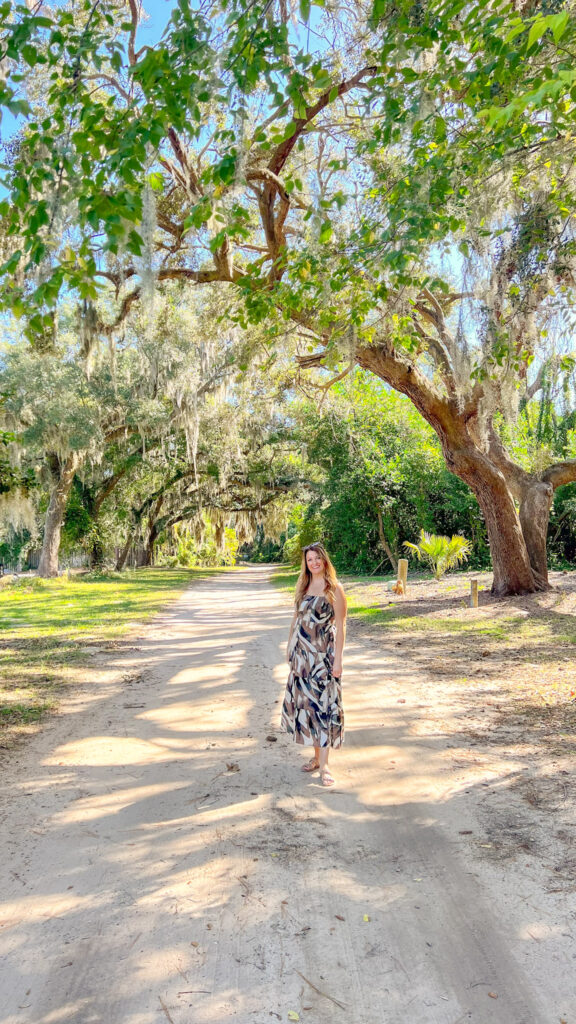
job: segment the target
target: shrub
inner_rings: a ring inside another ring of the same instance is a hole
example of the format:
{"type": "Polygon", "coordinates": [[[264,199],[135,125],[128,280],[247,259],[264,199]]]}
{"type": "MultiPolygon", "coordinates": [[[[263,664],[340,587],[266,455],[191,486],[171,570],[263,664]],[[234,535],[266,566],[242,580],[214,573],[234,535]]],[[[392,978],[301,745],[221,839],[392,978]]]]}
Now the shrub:
{"type": "Polygon", "coordinates": [[[404,542],[404,546],[409,552],[417,555],[418,559],[427,562],[431,567],[437,580],[441,579],[445,572],[469,558],[470,546],[466,538],[460,535],[454,535],[450,538],[445,536],[431,534],[421,529],[419,544],[404,542]]]}

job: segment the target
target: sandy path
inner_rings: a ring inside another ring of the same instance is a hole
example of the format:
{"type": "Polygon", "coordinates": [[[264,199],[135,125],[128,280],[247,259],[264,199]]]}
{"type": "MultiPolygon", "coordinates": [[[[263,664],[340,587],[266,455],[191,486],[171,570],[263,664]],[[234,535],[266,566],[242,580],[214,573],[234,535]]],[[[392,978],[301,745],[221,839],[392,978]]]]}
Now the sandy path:
{"type": "Polygon", "coordinates": [[[534,963],[533,943],[522,934],[522,918],[503,912],[488,876],[467,860],[460,835],[468,826],[466,803],[455,799],[437,765],[441,742],[414,736],[410,724],[421,710],[396,703],[404,666],[397,654],[375,653],[351,639],[346,660],[347,745],[332,757],[339,788],[329,792],[298,771],[303,754],[277,728],[286,668],[282,657],[291,610],[268,582],[265,568],[251,567],[199,583],[146,628],[145,635],[101,659],[132,676],[127,683],[114,678],[95,692],[83,692],[72,708],[33,739],[5,774],[1,802],[0,1020],[5,1024],[219,1024],[235,1019],[244,1024],[267,1024],[295,1013],[307,1024],[554,1024],[561,1018],[558,974],[534,963]]]}

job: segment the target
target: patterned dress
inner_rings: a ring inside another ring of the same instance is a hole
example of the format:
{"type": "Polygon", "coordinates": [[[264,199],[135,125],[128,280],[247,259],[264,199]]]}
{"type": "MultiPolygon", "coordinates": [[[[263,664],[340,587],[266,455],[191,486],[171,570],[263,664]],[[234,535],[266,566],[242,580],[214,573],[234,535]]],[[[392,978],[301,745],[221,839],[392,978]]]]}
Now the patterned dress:
{"type": "Polygon", "coordinates": [[[296,743],[310,746],[329,747],[341,747],[344,737],[344,720],[340,680],[335,678],[332,673],[335,649],[334,608],[324,595],[309,595],[304,597],[300,604],[292,638],[292,649],[290,653],[290,671],[282,711],[281,727],[293,736],[296,743]]]}

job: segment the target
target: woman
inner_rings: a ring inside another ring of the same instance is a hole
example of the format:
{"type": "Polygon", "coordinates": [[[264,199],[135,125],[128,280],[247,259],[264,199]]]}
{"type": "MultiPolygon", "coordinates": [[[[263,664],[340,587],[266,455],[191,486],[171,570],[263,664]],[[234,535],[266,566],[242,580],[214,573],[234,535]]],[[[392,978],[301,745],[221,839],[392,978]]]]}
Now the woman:
{"type": "Polygon", "coordinates": [[[306,772],[320,771],[323,786],[333,786],[335,781],[328,767],[328,755],[331,747],[340,747],[343,741],[344,721],[341,694],[342,659],[345,636],[346,612],[346,598],[341,584],[337,581],[334,568],[322,544],[316,543],[303,548],[302,566],[295,593],[295,609],[290,631],[287,654],[291,670],[289,676],[282,712],[282,728],[293,736],[297,743],[314,747],[314,755],[301,769],[306,772]]]}

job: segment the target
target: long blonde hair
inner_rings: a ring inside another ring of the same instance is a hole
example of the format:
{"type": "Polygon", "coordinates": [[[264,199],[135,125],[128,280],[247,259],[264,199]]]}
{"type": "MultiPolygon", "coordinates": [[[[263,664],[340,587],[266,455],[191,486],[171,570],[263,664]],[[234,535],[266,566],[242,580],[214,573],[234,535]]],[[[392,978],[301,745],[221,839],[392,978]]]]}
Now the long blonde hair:
{"type": "Polygon", "coordinates": [[[301,571],[296,585],[295,596],[295,602],[298,606],[306,594],[312,579],[312,575],[307,565],[306,555],[310,550],[315,551],[323,561],[324,565],[324,593],[332,605],[334,605],[335,595],[335,589],[337,581],[336,573],[333,565],[323,544],[317,542],[306,546],[302,550],[302,556],[301,571]]]}

